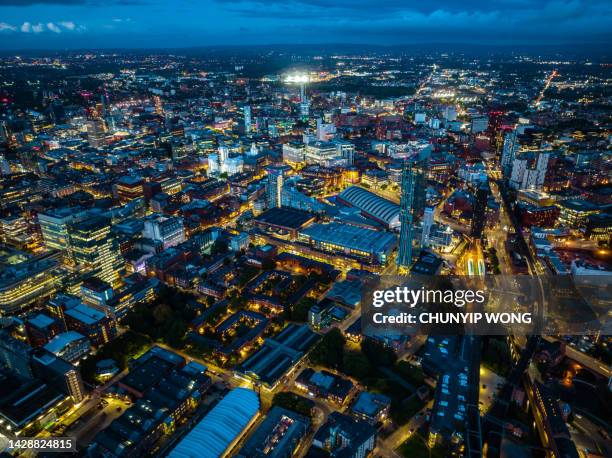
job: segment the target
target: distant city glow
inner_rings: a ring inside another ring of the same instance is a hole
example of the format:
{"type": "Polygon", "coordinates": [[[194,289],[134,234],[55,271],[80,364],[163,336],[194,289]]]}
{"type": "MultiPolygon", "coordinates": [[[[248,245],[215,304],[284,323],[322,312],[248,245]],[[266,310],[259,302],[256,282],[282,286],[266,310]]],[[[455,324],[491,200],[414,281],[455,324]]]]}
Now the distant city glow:
{"type": "Polygon", "coordinates": [[[292,74],[294,75],[290,75],[286,76],[285,81],[286,83],[303,84],[308,83],[310,82],[310,78],[308,75],[304,74],[292,74]]]}

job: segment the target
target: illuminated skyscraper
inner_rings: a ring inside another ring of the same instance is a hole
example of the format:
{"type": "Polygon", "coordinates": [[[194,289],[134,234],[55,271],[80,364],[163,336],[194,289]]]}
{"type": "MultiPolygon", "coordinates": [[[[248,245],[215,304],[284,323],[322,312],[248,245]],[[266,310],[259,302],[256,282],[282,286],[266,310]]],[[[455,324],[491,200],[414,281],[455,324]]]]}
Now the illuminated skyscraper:
{"type": "Polygon", "coordinates": [[[91,147],[96,148],[100,148],[104,144],[106,128],[102,119],[97,118],[91,120],[87,122],[87,139],[91,147]]]}
{"type": "Polygon", "coordinates": [[[45,247],[50,250],[59,250],[69,254],[70,249],[69,230],[70,226],[85,218],[86,212],[79,208],[68,208],[50,209],[38,214],[38,219],[45,247]]]}
{"type": "Polygon", "coordinates": [[[96,216],[70,227],[70,239],[73,257],[76,263],[83,269],[83,273],[92,275],[112,285],[116,283],[123,268],[123,263],[117,242],[111,233],[111,227],[109,218],[96,216]]]}
{"type": "Polygon", "coordinates": [[[243,107],[244,123],[245,133],[248,133],[247,134],[251,132],[252,122],[251,111],[251,107],[247,105],[243,107]]]}
{"type": "Polygon", "coordinates": [[[286,172],[286,167],[268,167],[268,181],[266,191],[266,195],[269,208],[281,207],[281,195],[284,183],[284,176],[286,172]]]}
{"type": "Polygon", "coordinates": [[[486,218],[486,212],[489,190],[487,182],[481,182],[476,190],[474,194],[474,201],[471,231],[472,236],[477,237],[481,237],[485,226],[486,218]]]}
{"type": "Polygon", "coordinates": [[[399,251],[397,259],[397,264],[401,271],[407,271],[412,264],[413,259],[414,227],[417,219],[421,218],[424,211],[426,192],[426,174],[427,158],[416,158],[407,159],[403,164],[401,186],[400,211],[400,230],[399,251]]]}
{"type": "Polygon", "coordinates": [[[422,225],[421,246],[425,248],[425,247],[429,246],[429,238],[432,227],[434,223],[434,207],[429,207],[425,209],[424,214],[422,225]]]}
{"type": "Polygon", "coordinates": [[[223,146],[219,146],[218,151],[218,156],[219,164],[221,171],[223,171],[224,165],[229,156],[229,151],[227,147],[223,146]]]}
{"type": "Polygon", "coordinates": [[[509,133],[505,136],[503,147],[500,163],[503,177],[507,179],[510,177],[512,170],[513,163],[520,146],[517,135],[517,132],[515,128],[509,133]]]}

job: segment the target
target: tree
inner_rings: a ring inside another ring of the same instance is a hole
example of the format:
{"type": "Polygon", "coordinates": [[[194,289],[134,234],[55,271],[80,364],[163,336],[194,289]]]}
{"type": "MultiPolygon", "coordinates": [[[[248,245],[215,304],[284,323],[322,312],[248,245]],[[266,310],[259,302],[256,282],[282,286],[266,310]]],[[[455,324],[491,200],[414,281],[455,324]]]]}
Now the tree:
{"type": "Polygon", "coordinates": [[[373,371],[373,367],[368,359],[364,354],[357,352],[347,352],[344,354],[343,365],[343,371],[348,375],[362,381],[368,377],[372,376],[373,371]]]}
{"type": "Polygon", "coordinates": [[[312,417],[312,409],[314,406],[314,402],[308,399],[291,392],[279,392],[274,397],[272,401],[272,405],[277,405],[308,417],[312,417]]]}
{"type": "Polygon", "coordinates": [[[153,312],[153,317],[157,324],[166,323],[170,320],[173,314],[172,309],[168,305],[164,303],[160,303],[154,307],[153,312]]]}
{"type": "Polygon", "coordinates": [[[306,322],[308,318],[308,312],[312,306],[316,304],[315,300],[309,297],[305,297],[292,306],[291,311],[291,320],[298,322],[306,322]]]}
{"type": "Polygon", "coordinates": [[[310,360],[315,364],[324,366],[330,368],[338,369],[341,368],[343,362],[345,338],[340,330],[336,328],[334,328],[329,331],[313,349],[310,355],[310,360]]]}
{"type": "Polygon", "coordinates": [[[422,385],[425,381],[425,376],[422,368],[412,365],[405,361],[399,361],[396,367],[398,373],[410,383],[416,387],[422,385]]]}
{"type": "Polygon", "coordinates": [[[509,369],[512,365],[510,350],[506,341],[502,338],[491,336],[485,340],[482,361],[483,359],[483,365],[500,375],[506,377],[509,373],[509,369]]]}
{"type": "Polygon", "coordinates": [[[361,351],[373,365],[384,366],[394,366],[397,357],[393,350],[379,342],[369,338],[364,338],[361,343],[361,351]]]}

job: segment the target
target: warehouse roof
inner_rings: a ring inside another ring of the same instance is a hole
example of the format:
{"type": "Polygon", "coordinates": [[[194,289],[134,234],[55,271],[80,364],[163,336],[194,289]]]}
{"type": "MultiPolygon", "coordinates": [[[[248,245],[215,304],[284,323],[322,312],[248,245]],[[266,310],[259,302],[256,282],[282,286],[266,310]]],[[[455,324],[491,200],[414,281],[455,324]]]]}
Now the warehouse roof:
{"type": "Polygon", "coordinates": [[[399,206],[391,201],[386,199],[363,188],[356,186],[351,186],[338,194],[338,198],[342,201],[361,210],[364,214],[385,224],[389,227],[397,227],[400,225],[399,218],[399,206]]]}
{"type": "Polygon", "coordinates": [[[259,400],[257,394],[252,390],[244,388],[236,388],[218,403],[178,444],[169,454],[169,458],[189,458],[193,457],[206,458],[217,458],[223,455],[234,441],[241,434],[258,412],[259,408],[259,400]]]}

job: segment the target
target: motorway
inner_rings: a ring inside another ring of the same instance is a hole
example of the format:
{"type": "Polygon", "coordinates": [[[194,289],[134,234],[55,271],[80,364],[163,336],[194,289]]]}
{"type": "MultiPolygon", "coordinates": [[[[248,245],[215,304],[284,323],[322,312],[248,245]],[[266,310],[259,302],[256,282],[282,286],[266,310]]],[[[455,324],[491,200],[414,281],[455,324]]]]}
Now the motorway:
{"type": "Polygon", "coordinates": [[[538,108],[542,101],[544,97],[546,91],[549,87],[552,82],[552,81],[558,74],[556,70],[553,70],[549,76],[547,78],[541,91],[535,100],[534,99],[533,106],[536,108],[538,108]]]}
{"type": "Polygon", "coordinates": [[[506,249],[505,242],[507,237],[508,231],[512,226],[506,210],[498,187],[494,180],[490,180],[490,185],[492,193],[495,199],[500,205],[499,214],[499,218],[495,225],[491,228],[486,227],[485,232],[489,245],[495,248],[499,262],[500,272],[503,275],[512,275],[511,262],[506,249]]]}

